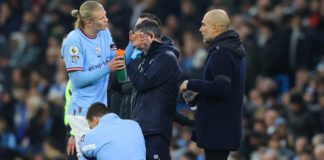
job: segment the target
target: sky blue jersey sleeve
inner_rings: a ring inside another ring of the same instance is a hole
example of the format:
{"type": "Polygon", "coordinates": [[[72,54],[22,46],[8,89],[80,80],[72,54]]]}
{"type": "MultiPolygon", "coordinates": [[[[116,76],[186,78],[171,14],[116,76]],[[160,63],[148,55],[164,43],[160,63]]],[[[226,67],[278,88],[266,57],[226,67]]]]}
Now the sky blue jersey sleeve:
{"type": "Polygon", "coordinates": [[[90,71],[83,71],[69,72],[69,74],[70,80],[71,80],[75,87],[81,88],[86,86],[92,83],[92,82],[97,80],[103,76],[109,73],[109,71],[108,67],[101,67],[101,68],[96,70],[90,71]]]}
{"type": "Polygon", "coordinates": [[[65,39],[64,40],[62,45],[61,54],[62,52],[62,57],[66,66],[67,70],[67,72],[76,71],[83,71],[84,69],[84,60],[83,53],[84,55],[80,42],[77,41],[77,39],[73,39],[73,37],[69,37],[65,39]]]}

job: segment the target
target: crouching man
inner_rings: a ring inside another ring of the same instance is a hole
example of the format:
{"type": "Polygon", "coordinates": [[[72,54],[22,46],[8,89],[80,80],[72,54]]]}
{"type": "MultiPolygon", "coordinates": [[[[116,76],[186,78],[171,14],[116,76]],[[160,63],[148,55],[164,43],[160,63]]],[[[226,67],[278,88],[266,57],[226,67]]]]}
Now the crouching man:
{"type": "Polygon", "coordinates": [[[110,109],[101,103],[93,103],[90,107],[87,113],[86,118],[92,131],[82,137],[79,143],[80,145],[80,150],[82,154],[80,158],[83,159],[91,159],[95,158],[98,160],[127,160],[131,159],[136,160],[146,160],[146,152],[144,138],[140,127],[136,121],[130,120],[123,120],[119,118],[115,113],[111,113],[110,109]]]}

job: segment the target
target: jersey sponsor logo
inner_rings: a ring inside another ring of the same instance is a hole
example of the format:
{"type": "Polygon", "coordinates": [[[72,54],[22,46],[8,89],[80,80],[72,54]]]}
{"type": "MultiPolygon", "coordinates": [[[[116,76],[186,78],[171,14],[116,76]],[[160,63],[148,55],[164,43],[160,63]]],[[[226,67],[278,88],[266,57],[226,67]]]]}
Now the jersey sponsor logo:
{"type": "Polygon", "coordinates": [[[100,69],[101,67],[106,65],[107,62],[109,62],[110,58],[107,57],[106,60],[104,60],[100,63],[99,64],[90,66],[88,70],[91,71],[96,69],[100,69]]]}
{"type": "Polygon", "coordinates": [[[75,63],[79,60],[79,56],[78,55],[79,49],[75,46],[74,45],[70,47],[69,50],[69,54],[70,52],[72,62],[75,63]]]}

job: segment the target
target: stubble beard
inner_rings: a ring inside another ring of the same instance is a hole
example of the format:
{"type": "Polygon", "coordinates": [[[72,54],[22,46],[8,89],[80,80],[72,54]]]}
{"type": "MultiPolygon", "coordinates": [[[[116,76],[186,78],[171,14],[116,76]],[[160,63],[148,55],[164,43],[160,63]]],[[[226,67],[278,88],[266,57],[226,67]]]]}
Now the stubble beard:
{"type": "Polygon", "coordinates": [[[203,38],[203,42],[206,44],[211,44],[209,43],[213,40],[209,39],[203,38]]]}

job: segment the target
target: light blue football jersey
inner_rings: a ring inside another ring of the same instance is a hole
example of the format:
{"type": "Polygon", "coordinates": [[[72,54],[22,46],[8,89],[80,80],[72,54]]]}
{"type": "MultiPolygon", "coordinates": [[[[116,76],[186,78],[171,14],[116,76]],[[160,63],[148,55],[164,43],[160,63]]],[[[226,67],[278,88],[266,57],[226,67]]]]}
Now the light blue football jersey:
{"type": "Polygon", "coordinates": [[[107,90],[109,77],[109,73],[107,68],[107,64],[115,55],[116,46],[113,42],[109,29],[100,31],[95,38],[91,38],[86,35],[81,29],[75,29],[69,33],[63,42],[61,51],[62,57],[65,63],[66,67],[68,73],[76,71],[79,72],[86,72],[88,73],[93,72],[100,70],[105,70],[102,72],[106,72],[102,76],[86,85],[81,87],[75,85],[73,81],[71,81],[71,87],[73,91],[68,108],[68,115],[80,115],[85,116],[90,105],[96,102],[100,102],[107,105],[107,90]]]}
{"type": "Polygon", "coordinates": [[[83,136],[79,142],[80,150],[82,154],[80,158],[81,160],[85,159],[84,156],[91,158],[95,158],[98,160],[146,160],[146,153],[145,142],[143,134],[141,129],[138,123],[132,120],[126,120],[120,119],[117,115],[113,113],[109,113],[100,118],[99,124],[90,131],[90,132],[83,136]]]}

